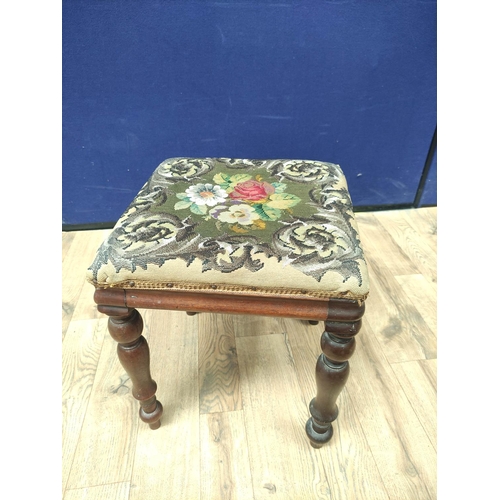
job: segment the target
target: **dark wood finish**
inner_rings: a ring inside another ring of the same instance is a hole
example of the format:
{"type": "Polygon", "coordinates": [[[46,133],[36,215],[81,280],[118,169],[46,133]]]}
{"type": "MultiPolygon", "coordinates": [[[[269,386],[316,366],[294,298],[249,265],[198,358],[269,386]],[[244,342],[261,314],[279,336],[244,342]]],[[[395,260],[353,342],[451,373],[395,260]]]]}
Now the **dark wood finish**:
{"type": "Polygon", "coordinates": [[[96,290],[94,296],[95,303],[103,305],[138,308],[204,312],[232,314],[244,314],[302,319],[316,321],[329,319],[343,321],[350,321],[359,315],[360,304],[357,300],[341,299],[334,299],[306,298],[293,296],[287,297],[280,297],[264,295],[248,295],[207,292],[193,292],[158,290],[137,290],[110,288],[96,290]]]}
{"type": "MultiPolygon", "coordinates": [[[[361,318],[364,312],[364,303],[359,305],[358,314],[353,314],[351,321],[335,321],[329,320],[325,321],[325,330],[322,335],[321,342],[322,353],[317,359],[316,370],[317,396],[310,402],[310,410],[311,416],[306,424],[306,432],[313,447],[320,448],[332,438],[333,434],[332,422],[337,418],[339,411],[336,402],[339,395],[346,383],[349,373],[349,365],[348,360],[355,351],[355,335],[359,332],[361,325],[361,318]]],[[[342,317],[342,310],[329,311],[332,317],[342,317]]]]}
{"type": "Polygon", "coordinates": [[[154,429],[159,427],[162,407],[155,397],[156,384],[151,378],[149,367],[149,348],[142,334],[142,318],[135,308],[142,308],[186,311],[190,315],[205,312],[232,314],[244,314],[285,317],[308,320],[310,324],[318,324],[319,320],[325,320],[325,330],[321,338],[322,353],[319,357],[316,366],[317,395],[310,403],[311,418],[307,421],[306,432],[313,447],[320,448],[332,438],[333,432],[332,422],[338,417],[337,399],[347,380],[349,373],[349,360],[355,349],[355,336],[359,331],[365,306],[363,301],[344,299],[318,299],[292,296],[288,297],[158,290],[137,290],[111,288],[96,290],[94,295],[99,311],[109,315],[109,332],[118,343],[118,355],[122,364],[132,380],[134,397],[141,403],[140,417],[154,429]]]}
{"type": "Polygon", "coordinates": [[[157,401],[155,395],[158,384],[151,378],[149,349],[146,339],[141,335],[143,328],[143,320],[137,309],[121,307],[98,305],[99,311],[109,315],[108,328],[110,335],[118,342],[117,349],[118,357],[123,367],[129,375],[133,385],[132,390],[133,396],[140,402],[140,410],[139,414],[142,421],[147,422],[152,430],[160,427],[160,420],[163,410],[161,403],[157,401]]]}

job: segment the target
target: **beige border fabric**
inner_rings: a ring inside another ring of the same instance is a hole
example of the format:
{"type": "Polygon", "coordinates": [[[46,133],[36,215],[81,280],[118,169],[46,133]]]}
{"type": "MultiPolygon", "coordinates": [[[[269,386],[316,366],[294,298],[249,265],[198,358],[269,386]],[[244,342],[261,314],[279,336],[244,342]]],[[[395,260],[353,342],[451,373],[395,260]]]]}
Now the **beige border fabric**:
{"type": "Polygon", "coordinates": [[[174,158],[165,161],[157,168],[118,222],[111,234],[101,246],[88,272],[88,280],[97,287],[109,287],[219,291],[342,298],[365,299],[369,290],[368,274],[344,174],[339,166],[331,163],[302,160],[257,160],[214,158],[174,158]]]}

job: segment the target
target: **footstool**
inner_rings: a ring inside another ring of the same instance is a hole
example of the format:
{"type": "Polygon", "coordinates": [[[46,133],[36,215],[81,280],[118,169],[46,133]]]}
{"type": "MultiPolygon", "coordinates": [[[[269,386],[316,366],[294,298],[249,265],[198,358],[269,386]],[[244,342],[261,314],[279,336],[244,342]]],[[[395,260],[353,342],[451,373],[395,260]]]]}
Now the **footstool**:
{"type": "Polygon", "coordinates": [[[319,448],[332,438],[332,423],[338,416],[337,398],[348,378],[350,358],[355,348],[355,335],[359,332],[369,287],[367,271],[345,177],[339,166],[331,163],[300,160],[261,160],[214,158],[171,158],[160,164],[121,217],[108,238],[104,241],[88,271],[88,280],[96,287],[94,299],[100,312],[109,316],[108,325],[110,334],[117,342],[118,357],[133,383],[133,396],[140,402],[140,418],[154,430],[160,426],[162,406],[155,396],[157,386],[150,373],[148,344],[142,335],[143,321],[136,308],[178,310],[191,314],[207,312],[272,316],[308,320],[312,325],[325,320],[325,330],[321,338],[322,353],[316,364],[317,395],[310,403],[311,418],[306,422],[306,432],[313,447],[319,448]]]}

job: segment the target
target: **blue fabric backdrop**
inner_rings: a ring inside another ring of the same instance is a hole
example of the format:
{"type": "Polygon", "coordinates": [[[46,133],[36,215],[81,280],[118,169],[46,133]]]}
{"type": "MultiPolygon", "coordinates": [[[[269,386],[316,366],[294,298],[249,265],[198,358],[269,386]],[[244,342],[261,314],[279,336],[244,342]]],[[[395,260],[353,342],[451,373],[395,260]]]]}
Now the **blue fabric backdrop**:
{"type": "MultiPolygon", "coordinates": [[[[345,172],[355,206],[413,203],[436,124],[436,1],[391,0],[363,1],[189,1],[63,0],[63,224],[87,224],[116,221],[155,167],[167,157],[181,156],[315,159],[339,163],[345,172]]],[[[436,194],[424,195],[428,203],[436,194]]]]}

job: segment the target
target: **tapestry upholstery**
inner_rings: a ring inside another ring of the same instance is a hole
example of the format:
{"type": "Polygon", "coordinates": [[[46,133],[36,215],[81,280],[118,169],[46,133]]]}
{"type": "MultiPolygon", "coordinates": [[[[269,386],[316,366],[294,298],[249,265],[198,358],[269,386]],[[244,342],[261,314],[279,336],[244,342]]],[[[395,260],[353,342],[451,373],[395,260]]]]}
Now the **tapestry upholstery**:
{"type": "Polygon", "coordinates": [[[365,299],[369,291],[368,275],[345,177],[339,166],[331,163],[301,160],[260,160],[217,158],[171,158],[161,163],[121,217],[108,238],[104,241],[88,271],[88,280],[96,287],[195,290],[340,298],[365,299]]]}

